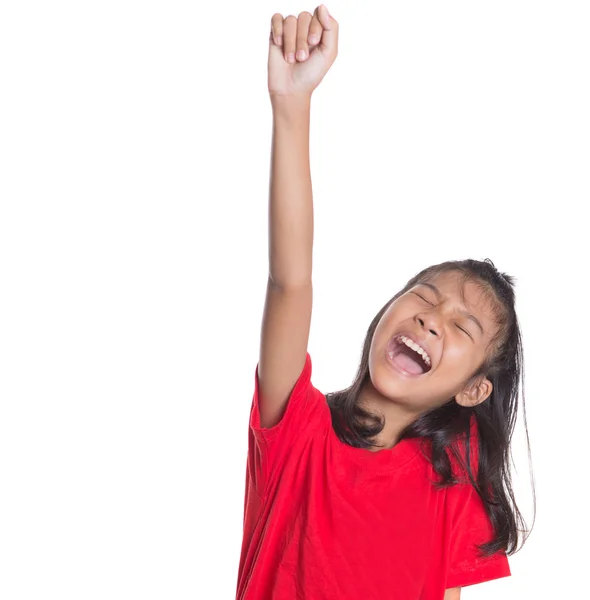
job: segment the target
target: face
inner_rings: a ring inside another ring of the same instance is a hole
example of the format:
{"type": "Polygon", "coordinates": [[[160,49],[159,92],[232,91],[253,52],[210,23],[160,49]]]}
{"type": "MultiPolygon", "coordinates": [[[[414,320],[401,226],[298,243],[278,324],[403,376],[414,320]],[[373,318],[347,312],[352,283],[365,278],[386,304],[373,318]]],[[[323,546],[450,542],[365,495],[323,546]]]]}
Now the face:
{"type": "Polygon", "coordinates": [[[471,382],[471,377],[485,359],[489,344],[497,330],[489,297],[473,282],[465,282],[463,274],[455,271],[450,271],[434,277],[427,282],[415,286],[392,303],[379,322],[374,335],[369,355],[369,369],[372,388],[387,399],[399,401],[415,412],[421,412],[444,404],[453,397],[461,405],[472,406],[485,400],[492,391],[491,382],[483,377],[471,382]]]}

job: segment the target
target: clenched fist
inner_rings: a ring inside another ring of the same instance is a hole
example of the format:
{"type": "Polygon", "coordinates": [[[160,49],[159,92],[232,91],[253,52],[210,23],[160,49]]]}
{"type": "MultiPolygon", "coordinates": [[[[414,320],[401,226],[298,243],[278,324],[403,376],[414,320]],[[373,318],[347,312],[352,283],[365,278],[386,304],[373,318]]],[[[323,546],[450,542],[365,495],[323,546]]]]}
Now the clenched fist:
{"type": "Polygon", "coordinates": [[[303,12],[297,17],[291,15],[284,18],[278,13],[272,16],[269,46],[268,69],[268,88],[271,96],[292,96],[311,95],[336,59],[338,47],[338,23],[329,14],[325,6],[319,5],[312,16],[309,12],[303,12]]]}

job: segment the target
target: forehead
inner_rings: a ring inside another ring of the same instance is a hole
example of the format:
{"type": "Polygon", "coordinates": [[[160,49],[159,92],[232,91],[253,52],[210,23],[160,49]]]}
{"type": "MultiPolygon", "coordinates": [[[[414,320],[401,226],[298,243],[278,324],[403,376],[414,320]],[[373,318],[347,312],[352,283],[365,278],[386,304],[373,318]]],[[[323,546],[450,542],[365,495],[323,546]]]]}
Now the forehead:
{"type": "MultiPolygon", "coordinates": [[[[495,324],[495,310],[497,305],[492,292],[483,284],[475,278],[471,278],[464,273],[456,271],[447,271],[430,277],[425,280],[436,286],[441,293],[449,299],[454,300],[464,305],[468,311],[475,315],[481,320],[485,320],[490,325],[495,324]]],[[[489,328],[484,325],[485,330],[489,330],[489,328]]]]}

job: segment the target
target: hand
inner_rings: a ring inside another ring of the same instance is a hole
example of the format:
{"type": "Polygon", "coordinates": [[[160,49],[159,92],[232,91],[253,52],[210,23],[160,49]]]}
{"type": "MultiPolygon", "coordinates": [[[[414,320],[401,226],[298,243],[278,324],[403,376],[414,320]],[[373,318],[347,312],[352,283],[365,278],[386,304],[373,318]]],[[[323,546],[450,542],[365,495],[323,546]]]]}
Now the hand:
{"type": "Polygon", "coordinates": [[[280,13],[273,15],[271,23],[272,27],[269,42],[268,73],[268,87],[271,97],[286,96],[310,96],[336,59],[338,47],[338,23],[329,14],[325,6],[320,4],[315,10],[313,16],[308,12],[301,12],[297,18],[291,15],[284,19],[280,13]]]}

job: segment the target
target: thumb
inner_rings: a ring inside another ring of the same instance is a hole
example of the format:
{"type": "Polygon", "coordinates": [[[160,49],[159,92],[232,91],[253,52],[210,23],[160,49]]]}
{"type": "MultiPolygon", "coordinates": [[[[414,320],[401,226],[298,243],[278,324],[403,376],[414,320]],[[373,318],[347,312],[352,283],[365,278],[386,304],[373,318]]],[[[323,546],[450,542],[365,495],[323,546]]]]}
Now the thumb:
{"type": "Polygon", "coordinates": [[[324,50],[330,54],[333,55],[337,54],[338,46],[338,22],[330,15],[326,6],[322,4],[318,8],[317,15],[320,23],[323,29],[320,46],[324,50]]]}

